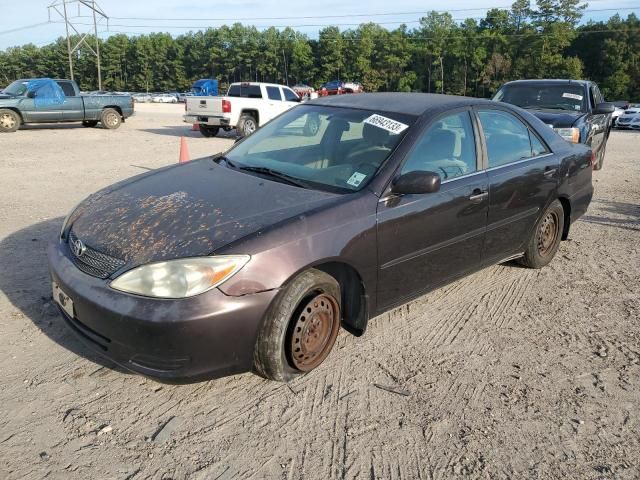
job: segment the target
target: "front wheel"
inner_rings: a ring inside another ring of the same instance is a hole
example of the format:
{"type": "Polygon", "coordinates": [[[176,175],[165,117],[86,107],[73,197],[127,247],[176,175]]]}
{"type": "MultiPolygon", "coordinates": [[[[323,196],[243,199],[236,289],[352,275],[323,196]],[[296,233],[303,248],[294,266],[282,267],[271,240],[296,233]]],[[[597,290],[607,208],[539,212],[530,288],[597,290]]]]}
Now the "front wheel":
{"type": "Polygon", "coordinates": [[[554,200],[551,204],[545,211],[537,223],[532,236],[529,241],[524,255],[520,262],[525,266],[530,268],[539,269],[549,264],[554,257],[559,247],[564,229],[564,210],[559,200],[554,200]]]}
{"type": "Polygon", "coordinates": [[[218,134],[219,130],[219,127],[215,126],[201,125],[199,125],[199,129],[201,133],[204,137],[214,137],[218,134]]]}
{"type": "Polygon", "coordinates": [[[335,279],[322,271],[311,269],[299,275],[280,293],[264,318],[254,350],[254,371],[265,378],[285,382],[304,374],[319,366],[328,356],[335,343],[340,326],[341,315],[340,310],[340,287],[335,279]]]}
{"type": "Polygon", "coordinates": [[[115,129],[119,128],[122,122],[121,115],[114,109],[108,108],[103,110],[101,117],[101,121],[103,126],[108,129],[115,129]]]}
{"type": "Polygon", "coordinates": [[[238,124],[238,129],[242,136],[249,136],[257,130],[258,126],[256,119],[251,115],[244,114],[240,118],[238,124]]]}
{"type": "Polygon", "coordinates": [[[15,111],[7,109],[0,109],[0,132],[6,133],[14,132],[19,128],[20,124],[20,117],[15,111]]]}

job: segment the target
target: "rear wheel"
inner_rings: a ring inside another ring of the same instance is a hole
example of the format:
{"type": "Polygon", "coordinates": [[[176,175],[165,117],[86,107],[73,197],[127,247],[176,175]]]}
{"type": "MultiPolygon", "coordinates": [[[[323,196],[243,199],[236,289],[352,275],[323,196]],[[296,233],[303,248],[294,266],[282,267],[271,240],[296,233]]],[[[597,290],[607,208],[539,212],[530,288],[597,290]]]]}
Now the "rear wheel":
{"type": "Polygon", "coordinates": [[[340,289],[336,280],[328,274],[315,269],[310,269],[297,277],[281,292],[265,317],[254,349],[254,371],[265,378],[278,381],[287,381],[311,371],[326,359],[334,345],[340,326],[340,289]]]}
{"type": "Polygon", "coordinates": [[[554,200],[551,204],[545,211],[537,223],[532,236],[527,246],[524,257],[519,261],[524,265],[530,268],[539,269],[549,264],[555,255],[559,247],[564,229],[564,210],[559,200],[554,200]]]}
{"type": "Polygon", "coordinates": [[[244,136],[248,136],[256,131],[258,127],[258,124],[254,116],[248,114],[244,114],[240,116],[238,128],[239,132],[244,136]]]}
{"type": "Polygon", "coordinates": [[[86,120],[82,122],[82,125],[87,128],[94,127],[98,124],[98,121],[92,120],[86,120]]]}
{"type": "Polygon", "coordinates": [[[15,111],[7,109],[0,109],[0,132],[8,133],[9,132],[15,132],[19,127],[21,122],[20,117],[15,111]]]}
{"type": "Polygon", "coordinates": [[[114,109],[108,108],[103,110],[101,117],[101,122],[104,127],[108,129],[116,129],[121,126],[122,120],[120,114],[114,109]]]}
{"type": "Polygon", "coordinates": [[[219,131],[219,127],[215,126],[201,125],[199,125],[199,128],[202,135],[206,137],[213,137],[217,135],[219,131]]]}

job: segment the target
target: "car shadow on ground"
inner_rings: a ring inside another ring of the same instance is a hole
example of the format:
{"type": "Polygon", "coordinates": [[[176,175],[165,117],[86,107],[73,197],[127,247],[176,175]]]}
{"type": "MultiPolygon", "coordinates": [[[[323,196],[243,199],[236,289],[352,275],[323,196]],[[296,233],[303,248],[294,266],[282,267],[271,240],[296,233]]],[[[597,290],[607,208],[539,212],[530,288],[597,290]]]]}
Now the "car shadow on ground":
{"type": "MultiPolygon", "coordinates": [[[[200,132],[191,130],[191,127],[185,124],[180,126],[165,126],[161,128],[157,128],[141,129],[141,131],[154,134],[160,135],[180,137],[185,137],[204,138],[200,132]]],[[[233,129],[229,131],[220,130],[218,134],[213,138],[238,139],[238,135],[237,130],[233,129]]]]}
{"type": "Polygon", "coordinates": [[[33,124],[21,125],[17,132],[23,131],[38,130],[65,130],[74,129],[97,128],[103,128],[99,125],[95,127],[84,127],[80,122],[76,122],[72,123],[63,123],[41,124],[33,124]]]}
{"type": "Polygon", "coordinates": [[[583,216],[580,220],[589,223],[624,229],[634,231],[640,231],[640,205],[636,204],[605,200],[594,200],[592,203],[593,208],[589,210],[588,214],[583,216]],[[615,217],[606,215],[606,212],[615,215],[615,217]],[[603,211],[605,214],[599,214],[598,211],[603,211]]]}
{"type": "Polygon", "coordinates": [[[14,306],[20,310],[25,316],[49,338],[62,347],[101,366],[121,372],[127,372],[123,368],[104,358],[83,344],[66,325],[52,298],[51,284],[46,253],[47,246],[57,238],[63,218],[59,217],[28,226],[0,240],[0,263],[3,267],[0,277],[0,289],[14,306]]]}

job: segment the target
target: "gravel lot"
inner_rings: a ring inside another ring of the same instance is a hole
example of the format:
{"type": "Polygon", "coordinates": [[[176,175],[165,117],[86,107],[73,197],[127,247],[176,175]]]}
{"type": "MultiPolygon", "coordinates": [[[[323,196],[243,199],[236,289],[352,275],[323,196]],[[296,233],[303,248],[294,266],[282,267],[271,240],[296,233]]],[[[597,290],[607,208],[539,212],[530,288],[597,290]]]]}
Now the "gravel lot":
{"type": "Polygon", "coordinates": [[[372,320],[367,334],[359,339],[342,332],[331,356],[320,369],[288,385],[268,382],[249,374],[185,386],[165,385],[122,371],[85,349],[66,328],[51,301],[44,246],[56,236],[63,218],[76,203],[95,190],[129,176],[178,161],[179,136],[187,136],[192,158],[225,150],[234,137],[205,139],[181,123],[181,105],[140,105],[135,116],[115,132],[73,125],[29,127],[0,137],[0,361],[0,479],[63,478],[156,479],[447,478],[640,478],[640,133],[613,132],[603,170],[594,174],[596,194],[588,214],[577,223],[550,266],[537,272],[509,264],[489,268],[372,320]]]}

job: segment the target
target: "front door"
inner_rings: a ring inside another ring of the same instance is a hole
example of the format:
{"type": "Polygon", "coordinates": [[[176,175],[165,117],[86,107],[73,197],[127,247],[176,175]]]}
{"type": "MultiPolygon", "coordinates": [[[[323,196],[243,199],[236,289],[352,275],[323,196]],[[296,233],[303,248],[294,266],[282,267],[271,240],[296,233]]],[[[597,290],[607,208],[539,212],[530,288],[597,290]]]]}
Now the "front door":
{"type": "Polygon", "coordinates": [[[478,110],[478,117],[486,143],[488,168],[489,190],[489,211],[483,257],[485,264],[492,264],[524,251],[536,222],[546,207],[557,188],[559,176],[559,158],[553,154],[540,138],[519,118],[510,112],[498,109],[483,109],[478,110]]]}
{"type": "Polygon", "coordinates": [[[439,118],[428,127],[404,161],[399,175],[417,170],[432,171],[440,174],[442,182],[440,190],[434,193],[383,197],[378,204],[378,304],[381,310],[398,304],[478,268],[481,264],[488,209],[488,176],[480,167],[477,138],[469,110],[462,111],[439,118]]]}

